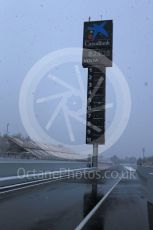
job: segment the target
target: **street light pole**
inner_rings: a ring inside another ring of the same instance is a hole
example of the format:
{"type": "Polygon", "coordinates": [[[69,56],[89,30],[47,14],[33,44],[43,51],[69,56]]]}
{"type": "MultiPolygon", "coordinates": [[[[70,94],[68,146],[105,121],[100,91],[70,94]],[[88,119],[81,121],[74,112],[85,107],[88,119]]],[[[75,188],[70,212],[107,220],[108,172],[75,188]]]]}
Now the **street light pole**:
{"type": "Polygon", "coordinates": [[[143,156],[143,161],[144,163],[145,155],[145,148],[143,146],[142,150],[143,156]]]}
{"type": "Polygon", "coordinates": [[[7,128],[6,126],[7,130],[6,129],[7,133],[7,137],[9,133],[9,125],[11,124],[7,123],[7,128]]]}

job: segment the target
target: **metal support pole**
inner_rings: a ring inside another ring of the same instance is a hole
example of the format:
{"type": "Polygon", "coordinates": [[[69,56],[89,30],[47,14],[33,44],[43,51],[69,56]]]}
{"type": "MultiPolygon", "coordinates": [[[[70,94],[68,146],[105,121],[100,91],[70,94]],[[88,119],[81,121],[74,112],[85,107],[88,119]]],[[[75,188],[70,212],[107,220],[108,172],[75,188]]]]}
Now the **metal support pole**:
{"type": "Polygon", "coordinates": [[[98,144],[96,143],[94,144],[93,145],[93,161],[92,161],[93,163],[93,167],[96,167],[97,169],[98,165],[98,144]]]}
{"type": "Polygon", "coordinates": [[[96,181],[94,182],[93,180],[92,187],[92,196],[93,194],[96,198],[97,196],[97,182],[96,181]]]}
{"type": "Polygon", "coordinates": [[[92,161],[93,163],[93,167],[96,167],[95,174],[95,178],[93,182],[92,183],[92,193],[96,198],[97,196],[97,185],[96,176],[96,172],[98,165],[98,145],[99,144],[95,143],[93,145],[93,157],[92,161]]]}

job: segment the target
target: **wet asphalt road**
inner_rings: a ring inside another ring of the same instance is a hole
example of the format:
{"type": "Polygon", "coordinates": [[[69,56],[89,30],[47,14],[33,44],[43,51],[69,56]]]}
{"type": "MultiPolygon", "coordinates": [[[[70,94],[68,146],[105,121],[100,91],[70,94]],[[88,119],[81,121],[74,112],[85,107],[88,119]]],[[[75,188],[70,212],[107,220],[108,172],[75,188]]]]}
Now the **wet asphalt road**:
{"type": "MultiPolygon", "coordinates": [[[[97,186],[97,194],[93,193],[92,186],[91,184],[79,183],[75,183],[72,181],[68,183],[64,182],[53,183],[43,186],[14,193],[0,199],[0,230],[50,230],[71,230],[75,228],[93,207],[106,193],[114,183],[115,179],[110,178],[97,186]]],[[[134,179],[123,179],[117,186],[106,200],[101,207],[91,219],[84,229],[93,230],[103,229],[104,230],[147,230],[152,230],[153,208],[147,201],[147,194],[145,188],[145,184],[138,176],[134,179]]]]}
{"type": "Polygon", "coordinates": [[[83,230],[90,230],[94,229],[99,230],[99,229],[104,230],[153,230],[153,204],[149,203],[147,199],[147,185],[145,181],[137,175],[135,179],[122,179],[121,181],[112,192],[100,208],[88,223],[83,230]]]}

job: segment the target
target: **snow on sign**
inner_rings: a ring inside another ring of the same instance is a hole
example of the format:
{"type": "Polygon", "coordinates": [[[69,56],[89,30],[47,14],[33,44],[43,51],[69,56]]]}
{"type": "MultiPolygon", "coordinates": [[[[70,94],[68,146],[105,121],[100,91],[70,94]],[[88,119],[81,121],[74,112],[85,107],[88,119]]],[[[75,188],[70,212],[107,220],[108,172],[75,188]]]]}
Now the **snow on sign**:
{"type": "Polygon", "coordinates": [[[83,46],[83,55],[82,66],[86,68],[99,65],[102,65],[106,67],[111,67],[112,65],[112,54],[113,34],[113,21],[111,20],[104,20],[102,21],[90,21],[84,22],[84,27],[83,46]]]}

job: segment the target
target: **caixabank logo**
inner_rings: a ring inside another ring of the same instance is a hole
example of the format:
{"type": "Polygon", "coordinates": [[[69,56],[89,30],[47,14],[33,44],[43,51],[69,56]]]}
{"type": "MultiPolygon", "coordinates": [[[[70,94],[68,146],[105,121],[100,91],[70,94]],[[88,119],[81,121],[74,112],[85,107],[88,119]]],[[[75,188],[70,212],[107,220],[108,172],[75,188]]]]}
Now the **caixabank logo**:
{"type": "Polygon", "coordinates": [[[105,25],[109,22],[104,21],[106,22],[101,22],[100,24],[96,24],[96,23],[92,25],[87,27],[87,39],[94,41],[96,40],[97,36],[100,36],[102,38],[108,38],[109,36],[109,32],[105,29],[105,25]]]}

